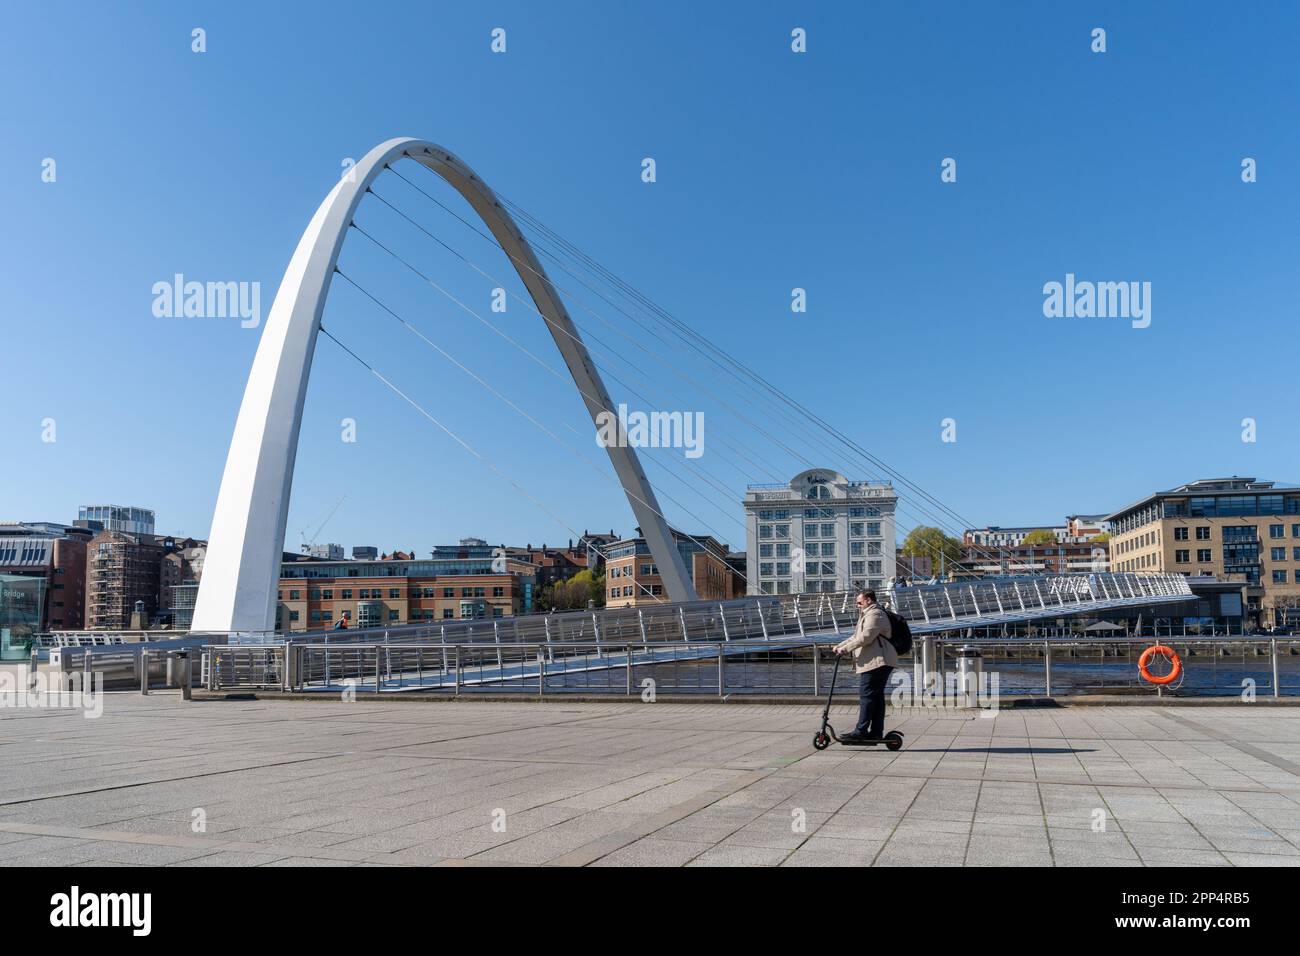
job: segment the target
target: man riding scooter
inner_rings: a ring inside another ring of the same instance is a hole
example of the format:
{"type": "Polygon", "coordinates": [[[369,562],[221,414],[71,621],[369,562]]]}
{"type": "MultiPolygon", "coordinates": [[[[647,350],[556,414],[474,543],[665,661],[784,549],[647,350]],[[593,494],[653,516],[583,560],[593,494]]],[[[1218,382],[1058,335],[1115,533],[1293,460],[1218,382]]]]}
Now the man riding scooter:
{"type": "Polygon", "coordinates": [[[857,592],[856,603],[860,613],[854,635],[834,647],[836,655],[852,653],[855,670],[859,677],[860,712],[857,724],[853,731],[839,738],[841,743],[873,743],[883,738],[886,698],[885,688],[890,674],[898,662],[897,652],[890,641],[891,625],[888,616],[877,602],[874,590],[864,589],[857,592]]]}

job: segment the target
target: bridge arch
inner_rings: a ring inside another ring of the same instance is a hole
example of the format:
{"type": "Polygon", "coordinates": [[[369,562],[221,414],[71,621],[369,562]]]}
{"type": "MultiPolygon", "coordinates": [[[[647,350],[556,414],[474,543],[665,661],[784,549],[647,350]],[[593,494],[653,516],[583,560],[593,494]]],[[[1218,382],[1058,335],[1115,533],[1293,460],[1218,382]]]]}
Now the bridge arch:
{"type": "MultiPolygon", "coordinates": [[[[509,257],[551,332],[592,419],[614,405],[560,297],[520,229],[489,188],[462,160],[440,146],[414,138],[396,138],[376,146],[331,190],[314,215],[296,247],[266,320],[238,415],[215,508],[192,627],[196,631],[261,631],[274,629],[281,559],[301,420],[309,374],[325,301],[348,228],[371,182],[393,161],[408,157],[439,175],[466,199],[509,257]]],[[[695,600],[694,587],[634,448],[609,446],[607,451],[661,575],[670,601],[695,600]]]]}

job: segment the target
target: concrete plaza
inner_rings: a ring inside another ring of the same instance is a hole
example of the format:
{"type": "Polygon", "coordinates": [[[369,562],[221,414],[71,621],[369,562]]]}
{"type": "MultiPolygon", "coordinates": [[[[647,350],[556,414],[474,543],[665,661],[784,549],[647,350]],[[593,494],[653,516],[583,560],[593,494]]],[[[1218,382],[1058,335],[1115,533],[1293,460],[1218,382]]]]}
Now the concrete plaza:
{"type": "MultiPolygon", "coordinates": [[[[1300,865],[1300,708],[1250,704],[1190,707],[1082,706],[1007,710],[991,718],[961,712],[901,711],[889,719],[908,739],[903,751],[811,747],[821,708],[809,705],[639,703],[182,700],[174,693],[109,694],[99,720],[72,710],[0,709],[0,860],[9,865],[788,865],[1098,865],[1300,865]]],[[[854,710],[837,706],[833,720],[847,730],[854,710]]]]}

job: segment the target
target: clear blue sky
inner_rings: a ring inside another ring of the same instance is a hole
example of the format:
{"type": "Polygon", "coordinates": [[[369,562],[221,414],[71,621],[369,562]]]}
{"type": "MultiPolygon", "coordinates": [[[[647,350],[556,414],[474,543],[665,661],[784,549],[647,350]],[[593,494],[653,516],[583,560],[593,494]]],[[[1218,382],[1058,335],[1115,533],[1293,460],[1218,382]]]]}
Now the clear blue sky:
{"type": "MultiPolygon", "coordinates": [[[[1300,72],[1296,4],[436,3],[64,3],[8,5],[0,32],[6,225],[0,236],[4,384],[0,518],[70,520],[83,502],[153,507],[163,532],[206,536],[229,438],[259,334],[231,320],[154,318],[151,287],[178,272],[193,280],[261,282],[264,314],[300,233],[349,158],[394,135],[418,135],[453,149],[494,186],[976,524],[1028,524],[1113,508],[1188,479],[1229,474],[1300,480],[1295,388],[1300,72]],[[1152,322],[1044,318],[1042,285],[1065,278],[1152,283],[1152,322]],[[808,29],[808,53],[790,52],[791,28],[808,29]],[[808,313],[789,311],[794,286],[808,289],[808,313]],[[1241,182],[1242,157],[1258,160],[1258,183],[1241,182]],[[944,157],[958,160],[958,182],[939,182],[944,157]],[[1108,52],[1091,53],[1091,29],[1106,28],[1108,52]],[[489,51],[492,28],[507,30],[507,53],[489,51]],[[957,419],[957,443],[939,441],[943,418],[957,419]],[[192,28],[207,30],[207,53],[191,53],[192,28]],[[1257,419],[1258,442],[1242,443],[1242,418],[1257,419]],[[41,182],[43,158],[57,160],[57,183],[41,182]],[[657,161],[657,183],[639,178],[645,156],[657,161]],[[57,442],[41,442],[45,418],[55,419],[57,442]]],[[[346,495],[319,539],[418,551],[469,534],[513,542],[560,542],[570,534],[321,339],[308,396],[289,524],[290,550],[346,495]],[[357,419],[357,443],[338,440],[343,417],[357,419]]],[[[590,436],[576,394],[353,234],[342,261],[440,344],[602,465],[603,478],[337,281],[325,324],[575,528],[631,530],[631,514],[590,436]]],[[[705,468],[738,499],[746,482],[789,476],[806,466],[652,363],[644,363],[664,407],[706,410],[705,468]],[[761,470],[731,455],[727,440],[750,450],[761,470]]],[[[514,302],[505,317],[486,313],[490,285],[368,198],[358,218],[552,364],[560,361],[539,320],[514,302]]],[[[739,507],[708,487],[708,501],[659,469],[684,470],[680,454],[648,467],[674,523],[743,544],[739,507]]],[[[388,173],[375,188],[496,275],[508,269],[505,258],[388,173]]],[[[869,469],[810,450],[807,458],[868,478],[869,469]]],[[[702,381],[712,366],[675,354],[673,365],[702,381]]],[[[575,306],[574,318],[614,344],[618,338],[575,306]]],[[[711,385],[742,408],[753,407],[722,378],[711,385]]],[[[601,319],[635,332],[623,316],[598,307],[601,319]]],[[[611,380],[613,397],[644,407],[611,380]]]]}

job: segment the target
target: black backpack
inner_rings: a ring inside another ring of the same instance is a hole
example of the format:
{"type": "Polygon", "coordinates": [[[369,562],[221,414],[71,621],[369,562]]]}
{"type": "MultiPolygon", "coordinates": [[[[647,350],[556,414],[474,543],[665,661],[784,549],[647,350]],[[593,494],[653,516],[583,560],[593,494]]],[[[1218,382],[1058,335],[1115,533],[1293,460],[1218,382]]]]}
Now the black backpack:
{"type": "Polygon", "coordinates": [[[888,609],[883,609],[891,624],[891,632],[888,639],[899,655],[904,655],[910,652],[913,644],[910,626],[907,620],[888,609]]]}

